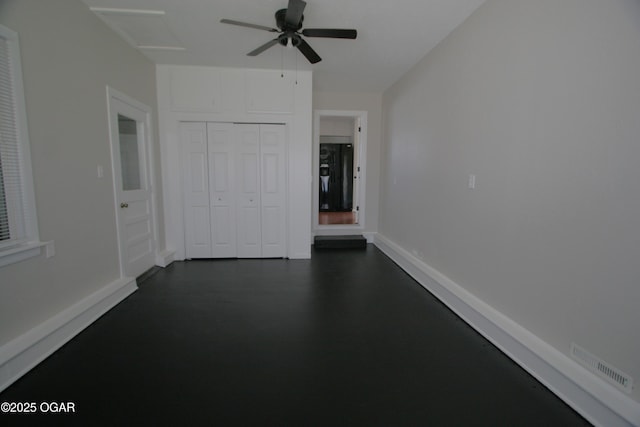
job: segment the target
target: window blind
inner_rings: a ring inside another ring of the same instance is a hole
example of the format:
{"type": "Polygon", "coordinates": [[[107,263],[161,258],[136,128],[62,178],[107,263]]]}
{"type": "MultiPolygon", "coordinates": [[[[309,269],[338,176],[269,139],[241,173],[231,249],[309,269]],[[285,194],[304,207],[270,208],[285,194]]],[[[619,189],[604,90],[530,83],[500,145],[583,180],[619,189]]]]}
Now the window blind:
{"type": "Polygon", "coordinates": [[[24,205],[24,197],[21,179],[21,160],[18,133],[15,93],[15,77],[13,73],[13,67],[10,50],[11,46],[6,38],[0,35],[0,245],[9,241],[18,241],[25,237],[24,218],[25,214],[24,205]]]}

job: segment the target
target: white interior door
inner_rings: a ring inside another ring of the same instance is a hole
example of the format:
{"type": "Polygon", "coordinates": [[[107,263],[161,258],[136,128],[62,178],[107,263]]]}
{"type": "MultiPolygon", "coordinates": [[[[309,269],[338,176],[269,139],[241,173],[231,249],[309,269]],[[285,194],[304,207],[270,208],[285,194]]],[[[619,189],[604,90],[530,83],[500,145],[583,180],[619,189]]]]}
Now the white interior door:
{"type": "Polygon", "coordinates": [[[286,211],[285,206],[286,194],[285,190],[286,182],[285,137],[285,127],[281,125],[260,125],[261,192],[261,225],[262,257],[284,257],[286,253],[286,211]]]}
{"type": "Polygon", "coordinates": [[[154,265],[155,249],[152,203],[152,191],[150,179],[148,146],[150,115],[150,109],[130,98],[113,90],[109,90],[109,109],[112,158],[117,218],[118,237],[122,275],[136,278],[154,265]]]}
{"type": "Polygon", "coordinates": [[[235,179],[235,162],[234,125],[230,123],[207,123],[209,174],[210,214],[211,230],[211,256],[215,258],[237,257],[236,208],[235,179]]]}
{"type": "Polygon", "coordinates": [[[207,128],[205,123],[181,123],[180,131],[183,148],[184,192],[184,201],[186,257],[189,259],[194,258],[207,258],[212,257],[211,235],[210,206],[207,135],[207,128]]]}
{"type": "Polygon", "coordinates": [[[286,257],[286,134],[284,125],[269,125],[218,123],[181,123],[181,135],[183,154],[186,258],[243,258],[286,257]]]}
{"type": "Polygon", "coordinates": [[[261,217],[260,208],[261,204],[260,171],[259,155],[260,151],[260,141],[259,126],[250,124],[240,124],[235,126],[236,161],[237,207],[237,256],[241,258],[257,258],[262,257],[261,217]]]}

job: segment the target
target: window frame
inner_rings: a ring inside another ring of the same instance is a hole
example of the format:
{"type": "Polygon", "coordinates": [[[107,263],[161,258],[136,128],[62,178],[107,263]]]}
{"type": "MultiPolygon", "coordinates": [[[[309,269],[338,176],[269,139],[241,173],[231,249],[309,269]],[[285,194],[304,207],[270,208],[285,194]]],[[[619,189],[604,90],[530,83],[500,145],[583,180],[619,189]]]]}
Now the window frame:
{"type": "MultiPolygon", "coordinates": [[[[46,243],[40,242],[39,235],[31,159],[30,143],[28,131],[25,96],[24,92],[22,68],[18,34],[14,31],[0,24],[0,38],[6,42],[8,49],[8,55],[14,101],[15,127],[17,142],[19,176],[21,189],[21,198],[18,202],[22,204],[22,220],[19,228],[10,222],[10,235],[18,233],[16,237],[11,237],[7,240],[0,242],[0,267],[40,255],[42,246],[46,243]]],[[[11,209],[11,202],[7,201],[8,209],[11,209]]]]}

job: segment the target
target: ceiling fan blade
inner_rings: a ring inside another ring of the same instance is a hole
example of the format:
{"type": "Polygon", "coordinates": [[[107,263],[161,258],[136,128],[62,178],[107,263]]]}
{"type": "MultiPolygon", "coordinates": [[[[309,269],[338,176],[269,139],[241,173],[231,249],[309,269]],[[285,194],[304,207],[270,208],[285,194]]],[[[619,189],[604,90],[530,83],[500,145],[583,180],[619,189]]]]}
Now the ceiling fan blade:
{"type": "Polygon", "coordinates": [[[287,11],[285,17],[285,21],[286,25],[290,27],[295,29],[299,28],[302,18],[303,12],[306,6],[306,2],[302,0],[289,0],[287,11]]]}
{"type": "Polygon", "coordinates": [[[297,47],[304,56],[308,59],[310,63],[314,64],[321,61],[321,57],[313,50],[305,40],[302,39],[301,38],[297,47]]]}
{"type": "Polygon", "coordinates": [[[302,32],[303,35],[309,37],[318,37],[333,38],[352,39],[356,39],[357,35],[357,31],[352,29],[304,29],[302,32]]]}
{"type": "Polygon", "coordinates": [[[261,53],[273,46],[277,44],[279,40],[277,38],[273,40],[272,40],[252,51],[247,54],[247,56],[256,56],[261,53]]]}
{"type": "Polygon", "coordinates": [[[238,21],[226,19],[221,19],[221,23],[229,24],[239,26],[251,28],[268,31],[271,32],[279,32],[279,30],[269,27],[238,21]]]}

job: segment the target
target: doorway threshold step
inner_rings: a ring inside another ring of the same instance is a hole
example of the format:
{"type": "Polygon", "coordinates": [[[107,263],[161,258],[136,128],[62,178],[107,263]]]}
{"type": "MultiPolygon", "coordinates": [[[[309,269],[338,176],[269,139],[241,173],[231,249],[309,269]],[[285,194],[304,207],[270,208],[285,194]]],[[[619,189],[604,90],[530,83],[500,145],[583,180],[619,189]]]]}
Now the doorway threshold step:
{"type": "Polygon", "coordinates": [[[366,249],[367,241],[362,235],[341,235],[339,236],[314,236],[314,245],[316,249],[366,249]]]}

